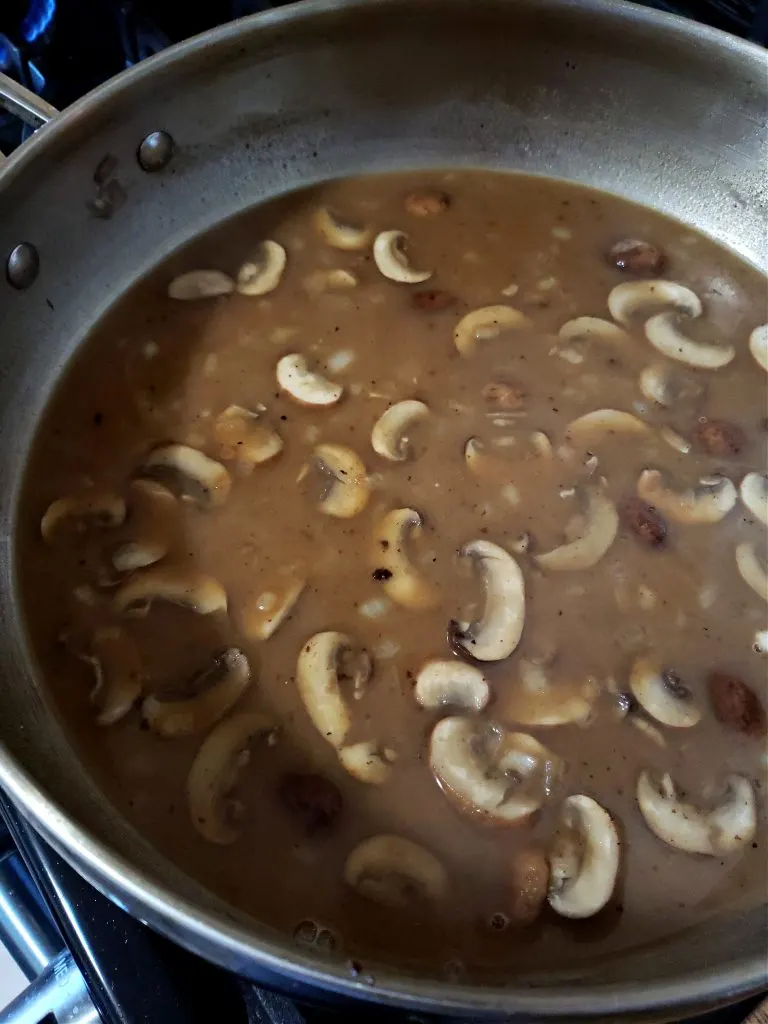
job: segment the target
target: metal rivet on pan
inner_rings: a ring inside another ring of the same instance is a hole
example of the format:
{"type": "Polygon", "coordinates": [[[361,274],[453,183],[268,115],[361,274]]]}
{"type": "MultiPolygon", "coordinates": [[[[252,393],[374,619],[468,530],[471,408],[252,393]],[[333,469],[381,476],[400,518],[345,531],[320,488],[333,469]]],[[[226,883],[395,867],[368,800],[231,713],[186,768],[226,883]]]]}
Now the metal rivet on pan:
{"type": "Polygon", "coordinates": [[[40,262],[37,250],[31,243],[23,242],[14,247],[7,258],[6,267],[6,274],[8,282],[16,289],[23,290],[29,287],[35,280],[39,272],[40,262]]]}
{"type": "Polygon", "coordinates": [[[137,153],[138,162],[143,170],[150,173],[164,169],[173,158],[175,146],[172,136],[167,131],[156,131],[147,135],[140,144],[137,153]]]}

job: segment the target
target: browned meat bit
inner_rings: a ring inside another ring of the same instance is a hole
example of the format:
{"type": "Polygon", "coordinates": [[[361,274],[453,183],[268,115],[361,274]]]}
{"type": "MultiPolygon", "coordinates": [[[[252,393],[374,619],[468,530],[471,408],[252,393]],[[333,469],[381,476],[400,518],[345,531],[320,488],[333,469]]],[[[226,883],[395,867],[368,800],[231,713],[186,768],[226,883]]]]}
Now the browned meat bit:
{"type": "Polygon", "coordinates": [[[418,217],[432,216],[446,211],[451,203],[451,197],[445,192],[438,190],[426,190],[422,192],[410,193],[405,199],[405,208],[408,213],[418,217]]]}
{"type": "Polygon", "coordinates": [[[716,419],[707,419],[697,425],[694,431],[694,436],[699,445],[709,454],[717,456],[730,456],[737,455],[746,444],[746,436],[742,429],[729,421],[716,419]]]}
{"type": "Polygon", "coordinates": [[[743,682],[725,672],[717,671],[710,674],[708,682],[709,692],[715,717],[720,723],[729,728],[743,733],[749,736],[757,737],[765,735],[767,723],[766,712],[756,694],[743,682]]]}
{"type": "Polygon", "coordinates": [[[494,380],[485,385],[482,389],[481,394],[483,400],[489,404],[501,409],[518,409],[523,406],[526,398],[526,392],[519,383],[512,381],[494,380]]]}
{"type": "Polygon", "coordinates": [[[447,291],[439,289],[429,289],[413,292],[411,295],[411,302],[414,308],[420,311],[433,312],[439,312],[448,310],[454,308],[457,304],[458,300],[455,295],[447,291]]]}
{"type": "Polygon", "coordinates": [[[639,275],[657,275],[663,270],[666,263],[665,255],[659,248],[647,242],[635,239],[624,239],[615,243],[608,252],[608,259],[611,264],[620,270],[639,275]]]}
{"type": "Polygon", "coordinates": [[[534,847],[528,847],[517,852],[512,861],[511,868],[511,895],[509,907],[509,914],[511,922],[518,925],[527,925],[536,920],[540,913],[547,895],[549,880],[549,866],[547,858],[541,849],[534,847]]]}
{"type": "Polygon", "coordinates": [[[659,549],[665,545],[667,536],[667,526],[665,520],[655,507],[647,503],[638,497],[633,496],[625,500],[619,507],[619,513],[620,519],[625,528],[629,529],[635,536],[650,548],[659,549]]]}
{"type": "Polygon", "coordinates": [[[322,775],[311,773],[291,773],[283,776],[279,786],[279,794],[282,801],[309,834],[326,831],[333,826],[342,809],[342,796],[336,785],[322,775]]]}

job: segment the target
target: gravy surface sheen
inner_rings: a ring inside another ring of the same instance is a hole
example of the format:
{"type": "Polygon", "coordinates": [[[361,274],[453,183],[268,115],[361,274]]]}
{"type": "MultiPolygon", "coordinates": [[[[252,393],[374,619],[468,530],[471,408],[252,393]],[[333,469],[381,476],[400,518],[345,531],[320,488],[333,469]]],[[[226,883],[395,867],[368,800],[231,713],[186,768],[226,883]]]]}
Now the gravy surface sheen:
{"type": "Polygon", "coordinates": [[[116,303],[65,373],[38,430],[19,511],[18,576],[30,639],[44,682],[82,755],[117,808],[173,862],[240,910],[327,954],[486,978],[570,965],[662,938],[765,893],[766,513],[766,280],[703,236],[646,209],[572,184],[509,174],[436,171],[337,181],[260,207],[194,241],[116,303]]]}

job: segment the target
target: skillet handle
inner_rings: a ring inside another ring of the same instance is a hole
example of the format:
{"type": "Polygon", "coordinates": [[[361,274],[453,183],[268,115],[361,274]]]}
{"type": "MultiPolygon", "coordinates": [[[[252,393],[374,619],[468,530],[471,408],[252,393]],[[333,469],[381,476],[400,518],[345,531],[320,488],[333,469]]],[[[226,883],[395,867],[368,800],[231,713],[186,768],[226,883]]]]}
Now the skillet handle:
{"type": "Polygon", "coordinates": [[[0,73],[0,106],[32,127],[37,128],[48,122],[60,112],[44,100],[10,78],[0,73]]]}

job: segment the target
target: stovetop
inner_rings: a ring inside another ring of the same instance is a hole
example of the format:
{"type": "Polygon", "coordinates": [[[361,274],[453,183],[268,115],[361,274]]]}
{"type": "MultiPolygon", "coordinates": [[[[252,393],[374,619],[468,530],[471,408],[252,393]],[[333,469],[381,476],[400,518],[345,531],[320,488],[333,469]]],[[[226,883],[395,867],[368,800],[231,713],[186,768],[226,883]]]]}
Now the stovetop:
{"type": "MultiPolygon", "coordinates": [[[[437,1018],[367,1006],[304,1003],[257,987],[203,961],[146,928],[93,889],[37,836],[0,790],[0,936],[32,984],[6,1011],[0,1010],[0,1024],[247,1024],[436,1024],[437,1018]]],[[[226,21],[275,6],[280,0],[202,0],[184,5],[175,0],[0,0],[0,71],[10,75],[60,109],[116,73],[176,42],[226,21]]],[[[646,0],[646,5],[684,15],[766,45],[768,41],[768,0],[646,0]]],[[[0,153],[8,154],[25,139],[30,130],[0,110],[0,153]]],[[[736,1024],[745,1020],[758,998],[697,1018],[696,1024],[736,1024]]]]}

